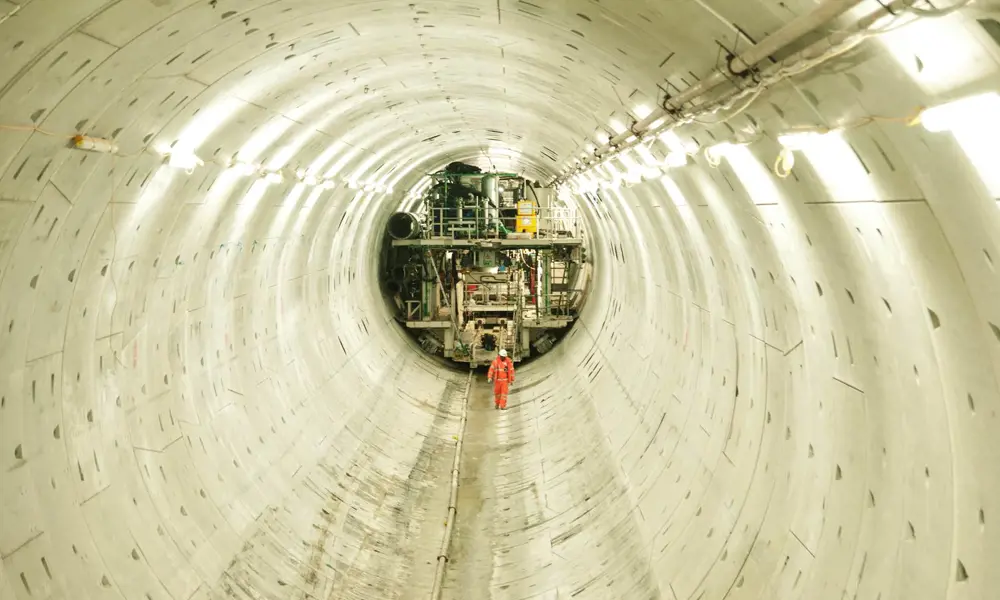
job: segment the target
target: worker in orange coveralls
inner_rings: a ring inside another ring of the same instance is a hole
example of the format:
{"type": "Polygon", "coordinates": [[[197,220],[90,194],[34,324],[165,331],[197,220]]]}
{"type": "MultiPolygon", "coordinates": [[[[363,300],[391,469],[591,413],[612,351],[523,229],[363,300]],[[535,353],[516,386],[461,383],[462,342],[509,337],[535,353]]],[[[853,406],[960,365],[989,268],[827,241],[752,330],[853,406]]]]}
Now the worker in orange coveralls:
{"type": "Polygon", "coordinates": [[[509,389],[509,385],[514,383],[515,375],[515,370],[512,360],[508,358],[506,350],[501,349],[497,358],[491,363],[488,374],[488,382],[494,382],[495,409],[506,410],[507,397],[509,389]]]}

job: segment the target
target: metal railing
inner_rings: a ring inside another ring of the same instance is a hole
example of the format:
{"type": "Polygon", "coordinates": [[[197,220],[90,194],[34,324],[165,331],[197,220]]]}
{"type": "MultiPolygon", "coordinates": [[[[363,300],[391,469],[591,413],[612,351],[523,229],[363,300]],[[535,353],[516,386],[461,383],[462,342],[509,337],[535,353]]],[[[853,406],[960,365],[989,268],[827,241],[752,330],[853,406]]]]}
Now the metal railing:
{"type": "Polygon", "coordinates": [[[477,204],[460,207],[429,207],[424,214],[424,237],[430,239],[501,239],[513,234],[540,239],[567,238],[579,238],[582,234],[582,219],[573,208],[563,207],[543,208],[537,209],[534,215],[514,214],[513,209],[505,209],[499,212],[495,209],[485,209],[477,204]],[[531,226],[522,226],[519,221],[528,218],[531,222],[531,226]],[[524,233],[518,234],[518,229],[529,229],[524,233]]]}
{"type": "Polygon", "coordinates": [[[422,320],[422,301],[418,300],[408,300],[406,303],[406,321],[417,321],[422,320]]]}

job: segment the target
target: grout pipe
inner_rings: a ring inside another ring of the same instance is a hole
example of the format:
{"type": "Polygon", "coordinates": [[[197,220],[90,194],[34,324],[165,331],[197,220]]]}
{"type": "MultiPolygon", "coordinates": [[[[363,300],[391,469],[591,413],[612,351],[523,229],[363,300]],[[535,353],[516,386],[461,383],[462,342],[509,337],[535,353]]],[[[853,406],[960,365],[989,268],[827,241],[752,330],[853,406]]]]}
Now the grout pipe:
{"type": "MultiPolygon", "coordinates": [[[[765,76],[799,61],[816,58],[824,51],[857,35],[863,35],[865,29],[872,26],[887,15],[904,12],[919,0],[895,0],[887,5],[883,5],[861,18],[847,30],[838,31],[818,41],[775,64],[767,66],[761,73],[765,76]]],[[[596,157],[606,154],[618,143],[619,137],[623,140],[632,135],[639,135],[648,130],[650,125],[668,114],[659,108],[647,118],[633,126],[633,131],[622,134],[594,153],[596,157]]],[[[719,84],[705,87],[700,84],[671,99],[674,102],[681,101],[686,102],[705,95],[719,84]],[[694,94],[689,96],[689,91],[694,94]]],[[[556,182],[562,181],[576,173],[592,168],[595,163],[585,163],[573,171],[557,178],[556,182]]],[[[729,81],[717,70],[712,76],[702,81],[703,85],[716,76],[721,76],[723,81],[729,81]]],[[[732,95],[739,95],[743,90],[733,90],[732,95]]],[[[699,114],[698,106],[694,108],[694,115],[699,114]]]]}
{"type": "MultiPolygon", "coordinates": [[[[791,21],[774,33],[730,61],[729,68],[735,74],[743,72],[837,17],[861,4],[867,0],[827,0],[814,10],[791,21]]],[[[729,81],[730,73],[720,70],[716,70],[702,81],[667,101],[675,109],[679,109],[682,105],[703,95],[718,86],[729,81]]],[[[615,136],[599,150],[597,154],[604,154],[606,149],[617,145],[632,136],[648,129],[650,125],[668,114],[667,110],[659,108],[645,118],[634,124],[631,130],[615,136]]]]}
{"type": "Polygon", "coordinates": [[[470,370],[466,386],[463,403],[461,421],[454,454],[448,510],[446,520],[446,528],[442,540],[438,556],[434,582],[429,600],[440,600],[446,568],[449,558],[451,540],[457,515],[457,505],[460,468],[465,430],[467,422],[469,399],[474,371],[470,370]]]}

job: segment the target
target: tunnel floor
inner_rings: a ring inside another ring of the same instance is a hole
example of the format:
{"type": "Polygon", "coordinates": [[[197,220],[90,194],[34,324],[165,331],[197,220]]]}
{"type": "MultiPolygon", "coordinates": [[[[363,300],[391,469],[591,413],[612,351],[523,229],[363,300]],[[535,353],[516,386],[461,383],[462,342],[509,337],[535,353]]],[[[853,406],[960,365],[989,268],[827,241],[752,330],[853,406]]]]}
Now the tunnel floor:
{"type": "Polygon", "coordinates": [[[511,409],[502,412],[494,409],[491,387],[480,374],[474,374],[469,396],[468,415],[460,474],[457,521],[443,596],[447,600],[459,600],[465,598],[492,598],[490,590],[494,561],[494,520],[496,516],[499,477],[504,448],[498,441],[497,429],[511,409]]]}

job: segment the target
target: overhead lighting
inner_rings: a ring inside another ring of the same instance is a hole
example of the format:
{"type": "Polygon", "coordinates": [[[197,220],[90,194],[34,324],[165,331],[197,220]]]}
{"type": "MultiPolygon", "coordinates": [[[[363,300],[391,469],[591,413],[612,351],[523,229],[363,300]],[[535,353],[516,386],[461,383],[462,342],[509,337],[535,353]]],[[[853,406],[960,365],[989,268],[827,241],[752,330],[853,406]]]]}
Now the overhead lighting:
{"type": "Polygon", "coordinates": [[[836,132],[826,132],[808,131],[797,133],[787,134],[779,136],[778,140],[781,145],[788,150],[799,151],[806,150],[822,142],[825,136],[838,133],[836,132]]]}
{"type": "Polygon", "coordinates": [[[711,166],[716,167],[719,165],[722,159],[727,157],[734,149],[745,146],[745,144],[736,144],[728,142],[723,142],[707,148],[704,151],[705,156],[711,166]]]}
{"type": "Polygon", "coordinates": [[[75,135],[73,139],[74,146],[79,149],[102,153],[114,154],[118,152],[118,147],[113,141],[105,139],[91,137],[80,135],[75,135]]]}
{"type": "Polygon", "coordinates": [[[269,184],[279,184],[283,182],[284,178],[280,171],[271,171],[273,172],[268,172],[263,175],[262,180],[269,184]]]}
{"type": "Polygon", "coordinates": [[[336,187],[336,182],[332,179],[325,179],[320,184],[323,189],[332,189],[336,187]]]}
{"type": "Polygon", "coordinates": [[[243,162],[236,162],[230,165],[230,169],[232,172],[242,176],[250,176],[255,174],[260,170],[260,165],[243,162]]]}
{"type": "Polygon", "coordinates": [[[609,125],[616,134],[621,134],[627,131],[627,127],[618,120],[616,119],[612,119],[609,121],[609,125]]]}
{"type": "Polygon", "coordinates": [[[1000,197],[1000,169],[997,169],[997,157],[1000,152],[1000,94],[992,92],[969,97],[925,110],[920,119],[927,131],[936,132],[949,131],[978,173],[991,197],[1000,197]]]}
{"type": "Polygon", "coordinates": [[[204,161],[194,154],[193,153],[179,152],[170,152],[168,155],[168,163],[170,167],[187,170],[192,170],[197,167],[204,165],[204,161]]]}
{"type": "Polygon", "coordinates": [[[650,115],[654,111],[648,105],[644,104],[640,104],[634,108],[633,112],[640,120],[644,119],[650,115]]]}
{"type": "Polygon", "coordinates": [[[626,143],[630,144],[637,141],[637,137],[635,135],[631,135],[626,139],[626,143]]]}
{"type": "Polygon", "coordinates": [[[590,154],[592,154],[597,151],[596,150],[596,146],[593,145],[588,143],[586,146],[586,152],[590,154]]]}
{"type": "Polygon", "coordinates": [[[688,155],[684,152],[669,152],[663,162],[664,166],[671,168],[677,168],[685,166],[688,164],[688,155]]]}
{"type": "Polygon", "coordinates": [[[660,118],[656,120],[650,125],[650,130],[654,131],[658,129],[664,125],[665,124],[665,120],[664,118],[660,118]]]}
{"type": "Polygon", "coordinates": [[[658,134],[657,137],[661,142],[669,151],[682,154],[687,154],[688,150],[683,142],[678,135],[671,130],[667,130],[658,134]]]}
{"type": "Polygon", "coordinates": [[[610,140],[610,135],[604,131],[600,131],[596,133],[595,137],[599,143],[603,145],[608,143],[610,140]]]}
{"type": "MultiPolygon", "coordinates": [[[[833,200],[839,202],[869,201],[879,195],[871,176],[855,151],[845,139],[842,130],[833,130],[828,132],[808,131],[779,136],[779,142],[785,149],[786,153],[801,152],[807,159],[810,166],[824,184],[833,200]]],[[[780,178],[794,164],[785,157],[780,161],[778,173],[780,178]]]]}
{"type": "Polygon", "coordinates": [[[992,91],[958,100],[927,109],[922,112],[919,119],[922,125],[930,132],[938,132],[949,131],[974,125],[978,122],[986,120],[996,120],[1000,114],[1000,94],[992,91]]]}

